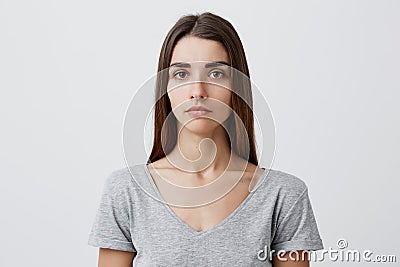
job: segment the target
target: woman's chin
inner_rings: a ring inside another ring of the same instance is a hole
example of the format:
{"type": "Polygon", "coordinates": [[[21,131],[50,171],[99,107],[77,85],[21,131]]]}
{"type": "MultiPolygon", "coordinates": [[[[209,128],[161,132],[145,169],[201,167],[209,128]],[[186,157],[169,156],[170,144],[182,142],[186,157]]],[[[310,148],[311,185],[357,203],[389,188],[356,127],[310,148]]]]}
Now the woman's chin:
{"type": "Polygon", "coordinates": [[[222,126],[217,122],[213,120],[206,118],[197,118],[187,123],[184,127],[191,132],[196,134],[207,135],[213,133],[215,129],[219,126],[222,126]]]}

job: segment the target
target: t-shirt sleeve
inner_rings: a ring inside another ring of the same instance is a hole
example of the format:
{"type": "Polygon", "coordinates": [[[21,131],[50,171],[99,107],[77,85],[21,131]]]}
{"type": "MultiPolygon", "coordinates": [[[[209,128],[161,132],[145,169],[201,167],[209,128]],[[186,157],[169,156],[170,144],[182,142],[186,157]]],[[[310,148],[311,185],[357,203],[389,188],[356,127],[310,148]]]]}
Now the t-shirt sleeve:
{"type": "Polygon", "coordinates": [[[117,175],[117,172],[113,172],[108,176],[104,185],[99,207],[88,239],[88,245],[98,247],[131,252],[137,252],[132,242],[130,231],[129,199],[127,193],[126,183],[124,183],[124,177],[117,175]]]}
{"type": "Polygon", "coordinates": [[[275,251],[273,254],[274,255],[280,251],[307,250],[311,251],[316,250],[323,249],[323,244],[321,240],[311,204],[308,194],[308,189],[306,185],[301,194],[290,208],[288,212],[278,224],[276,231],[271,243],[271,249],[275,251]]]}

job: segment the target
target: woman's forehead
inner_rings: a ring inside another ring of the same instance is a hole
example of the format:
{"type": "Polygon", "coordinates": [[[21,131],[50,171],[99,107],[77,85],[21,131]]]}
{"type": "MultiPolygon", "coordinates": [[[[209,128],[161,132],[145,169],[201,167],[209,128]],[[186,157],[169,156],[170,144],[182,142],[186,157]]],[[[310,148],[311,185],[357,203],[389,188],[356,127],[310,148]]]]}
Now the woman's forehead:
{"type": "Polygon", "coordinates": [[[230,62],[229,57],[227,52],[224,46],[219,42],[211,40],[190,36],[182,38],[178,41],[174,48],[171,60],[171,63],[180,62],[208,61],[211,62],[230,62]]]}

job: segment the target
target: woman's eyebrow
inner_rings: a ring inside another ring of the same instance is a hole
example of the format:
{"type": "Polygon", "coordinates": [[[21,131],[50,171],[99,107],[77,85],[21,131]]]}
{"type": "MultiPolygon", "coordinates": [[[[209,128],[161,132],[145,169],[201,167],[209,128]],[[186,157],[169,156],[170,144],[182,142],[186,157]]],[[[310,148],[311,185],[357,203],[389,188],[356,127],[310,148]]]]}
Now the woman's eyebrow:
{"type": "Polygon", "coordinates": [[[210,68],[219,66],[223,65],[230,66],[230,64],[224,61],[215,61],[217,62],[213,62],[205,64],[205,68],[210,68]]]}
{"type": "Polygon", "coordinates": [[[187,68],[191,68],[191,65],[187,63],[179,62],[175,62],[177,63],[173,63],[169,66],[171,67],[175,66],[176,67],[187,68]]]}
{"type": "MultiPolygon", "coordinates": [[[[205,64],[205,68],[210,68],[219,66],[223,65],[230,66],[230,64],[224,61],[215,61],[217,62],[212,62],[205,64]]],[[[191,68],[191,65],[189,63],[179,62],[175,62],[170,65],[170,67],[190,68],[191,68]]]]}

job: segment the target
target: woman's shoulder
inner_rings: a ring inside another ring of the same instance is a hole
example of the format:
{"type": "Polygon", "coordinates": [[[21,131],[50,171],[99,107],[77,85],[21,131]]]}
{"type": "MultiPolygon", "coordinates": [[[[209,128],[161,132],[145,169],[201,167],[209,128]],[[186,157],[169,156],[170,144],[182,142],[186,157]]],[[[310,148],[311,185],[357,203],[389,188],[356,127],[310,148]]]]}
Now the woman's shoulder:
{"type": "Polygon", "coordinates": [[[300,196],[305,193],[308,189],[307,185],[303,179],[298,176],[291,173],[280,170],[269,168],[271,169],[266,169],[267,174],[265,178],[264,185],[266,190],[276,192],[280,195],[282,195],[296,198],[300,196]]]}
{"type": "Polygon", "coordinates": [[[132,188],[137,188],[137,180],[143,178],[144,173],[143,170],[144,164],[134,164],[134,165],[122,167],[117,169],[115,169],[108,173],[107,177],[106,178],[106,185],[109,187],[122,189],[121,188],[127,187],[132,188]]]}

